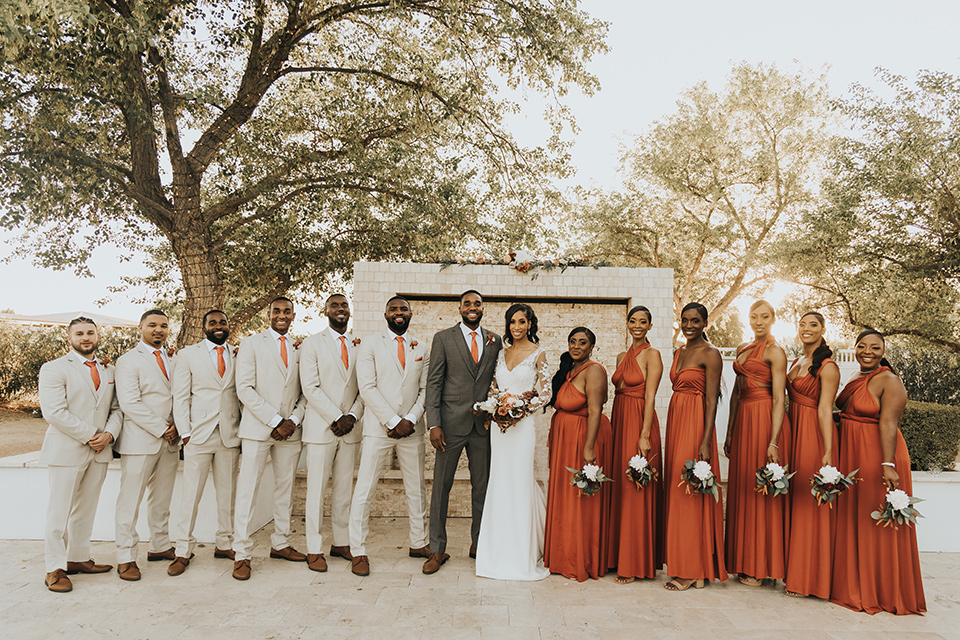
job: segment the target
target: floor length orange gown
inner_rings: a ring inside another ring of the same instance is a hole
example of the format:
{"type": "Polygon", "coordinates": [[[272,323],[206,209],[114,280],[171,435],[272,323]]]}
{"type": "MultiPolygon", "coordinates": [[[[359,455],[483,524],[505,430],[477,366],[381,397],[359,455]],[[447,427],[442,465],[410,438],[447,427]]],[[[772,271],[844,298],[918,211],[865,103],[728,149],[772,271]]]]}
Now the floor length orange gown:
{"type": "MultiPolygon", "coordinates": [[[[772,433],[772,392],[770,386],[772,379],[771,366],[763,361],[764,350],[773,340],[766,340],[758,344],[748,345],[737,354],[753,347],[743,364],[736,361],[733,365],[738,377],[739,399],[730,451],[728,478],[726,533],[726,560],[729,571],[760,579],[766,578],[783,579],[785,574],[789,517],[789,495],[764,495],[756,491],[756,471],[767,464],[766,454],[772,433]]],[[[790,425],[784,416],[784,423],[777,443],[782,465],[789,462],[790,425]]],[[[794,482],[790,492],[798,490],[794,482]]]]}
{"type": "MultiPolygon", "coordinates": [[[[704,417],[705,371],[696,366],[677,371],[677,362],[683,347],[675,353],[670,372],[673,391],[669,407],[665,432],[666,436],[664,482],[666,505],[665,511],[664,558],[668,573],[672,576],[683,579],[703,579],[725,581],[728,576],[725,566],[723,544],[723,500],[716,501],[713,496],[697,492],[688,494],[681,484],[681,473],[687,460],[696,460],[704,431],[704,417]]],[[[715,434],[711,446],[711,462],[718,484],[720,477],[715,434]]]]}
{"type": "Polygon", "coordinates": [[[624,577],[653,578],[662,566],[661,532],[662,522],[662,462],[660,428],[655,412],[650,433],[651,450],[647,461],[659,473],[659,478],[640,490],[626,476],[629,460],[638,453],[637,446],[642,430],[645,404],[646,381],[637,362],[637,355],[651,345],[646,343],[628,350],[611,379],[616,388],[611,417],[614,445],[610,477],[614,480],[612,484],[612,507],[610,521],[609,557],[608,566],[617,568],[617,574],[624,577]]]}
{"type": "MultiPolygon", "coordinates": [[[[606,550],[612,492],[609,482],[603,483],[599,492],[592,496],[580,495],[579,491],[570,481],[572,474],[567,468],[580,469],[583,465],[583,450],[587,432],[587,397],[571,383],[569,376],[558,392],[548,440],[550,469],[548,489],[544,557],[544,564],[550,571],[580,581],[606,575],[608,554],[606,550]]],[[[602,414],[594,448],[597,460],[606,475],[611,467],[612,437],[610,420],[602,414]]],[[[588,366],[603,366],[591,362],[588,366]]]]}
{"type": "MultiPolygon", "coordinates": [[[[834,541],[836,526],[836,504],[833,509],[827,505],[819,506],[810,491],[808,483],[820,469],[825,449],[818,416],[821,387],[819,373],[827,366],[837,366],[833,359],[825,359],[816,374],[810,374],[806,366],[793,381],[786,380],[790,398],[789,415],[793,440],[789,468],[795,472],[790,494],[791,522],[785,581],[786,589],[794,593],[826,599],[830,596],[834,541]]],[[[838,436],[834,426],[832,441],[837,447],[838,436]]],[[[853,469],[844,469],[845,474],[853,469]]]]}
{"type": "MultiPolygon", "coordinates": [[[[904,524],[895,529],[876,525],[870,514],[885,505],[886,488],[882,479],[882,453],[879,426],[880,405],[867,388],[869,380],[888,367],[880,367],[874,372],[849,382],[838,396],[836,403],[841,409],[839,469],[847,473],[858,468],[860,481],[837,497],[837,532],[835,548],[835,563],[830,601],[852,609],[873,614],[883,610],[897,614],[918,614],[926,611],[915,527],[904,524]]],[[[909,455],[905,442],[898,428],[894,460],[899,478],[899,488],[912,496],[912,480],[909,455]]]]}

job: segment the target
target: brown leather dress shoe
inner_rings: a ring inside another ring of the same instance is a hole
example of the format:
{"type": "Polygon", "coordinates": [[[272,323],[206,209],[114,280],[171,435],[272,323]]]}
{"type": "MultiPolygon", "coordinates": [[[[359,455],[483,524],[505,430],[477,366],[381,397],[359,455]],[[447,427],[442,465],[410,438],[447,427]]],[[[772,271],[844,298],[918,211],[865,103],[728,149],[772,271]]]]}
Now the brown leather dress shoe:
{"type": "Polygon", "coordinates": [[[277,558],[297,562],[301,562],[306,561],[307,557],[306,555],[297,551],[291,547],[288,546],[281,549],[277,549],[271,548],[270,553],[270,558],[277,558]]]}
{"type": "Polygon", "coordinates": [[[184,573],[190,561],[189,558],[177,556],[168,568],[167,573],[171,576],[176,576],[184,573]]]}
{"type": "Polygon", "coordinates": [[[476,559],[477,553],[477,547],[475,546],[471,546],[469,552],[469,557],[473,559],[476,559]]]}
{"type": "Polygon", "coordinates": [[[91,559],[84,562],[72,562],[68,561],[66,565],[66,575],[73,575],[78,573],[93,574],[106,573],[113,569],[113,565],[97,564],[91,559]]]}
{"type": "Polygon", "coordinates": [[[118,574],[120,578],[126,581],[136,581],[141,579],[141,573],[135,561],[130,563],[120,563],[117,567],[118,574]]]}
{"type": "Polygon", "coordinates": [[[420,548],[409,548],[409,557],[430,558],[431,555],[429,546],[425,546],[420,548]]]}
{"type": "Polygon", "coordinates": [[[351,570],[353,574],[360,576],[367,576],[370,572],[370,564],[367,555],[357,556],[353,557],[351,570]]]}
{"type": "Polygon", "coordinates": [[[171,547],[163,552],[148,552],[147,556],[147,560],[153,562],[153,561],[172,560],[176,558],[175,547],[171,547]]]}
{"type": "Polygon", "coordinates": [[[241,580],[241,581],[250,579],[251,573],[250,559],[235,561],[232,575],[234,579],[241,580]]]}
{"type": "Polygon", "coordinates": [[[424,564],[422,570],[423,573],[429,575],[437,572],[444,563],[450,558],[449,554],[443,553],[433,553],[424,564]]]}
{"type": "Polygon", "coordinates": [[[218,548],[215,548],[214,557],[217,558],[222,558],[235,559],[235,553],[232,549],[226,550],[222,550],[218,548]]]}
{"type": "Polygon", "coordinates": [[[53,572],[46,574],[45,583],[48,590],[58,593],[64,593],[72,590],[72,584],[66,574],[66,571],[62,569],[58,569],[53,572]]]}
{"type": "Polygon", "coordinates": [[[353,559],[349,546],[331,546],[329,554],[332,557],[340,557],[349,560],[353,559]]]}
{"type": "Polygon", "coordinates": [[[307,565],[310,570],[318,572],[326,572],[328,568],[323,554],[308,554],[306,558],[307,565]]]}

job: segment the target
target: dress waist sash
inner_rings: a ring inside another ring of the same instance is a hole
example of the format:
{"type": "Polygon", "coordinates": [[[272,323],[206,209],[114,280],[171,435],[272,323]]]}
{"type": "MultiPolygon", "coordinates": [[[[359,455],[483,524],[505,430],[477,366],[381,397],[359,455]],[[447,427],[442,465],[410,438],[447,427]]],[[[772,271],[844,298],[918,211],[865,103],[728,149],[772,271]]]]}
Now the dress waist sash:
{"type": "Polygon", "coordinates": [[[615,395],[622,395],[633,398],[644,399],[645,397],[645,385],[638,385],[629,387],[617,388],[615,391],[615,395]]]}

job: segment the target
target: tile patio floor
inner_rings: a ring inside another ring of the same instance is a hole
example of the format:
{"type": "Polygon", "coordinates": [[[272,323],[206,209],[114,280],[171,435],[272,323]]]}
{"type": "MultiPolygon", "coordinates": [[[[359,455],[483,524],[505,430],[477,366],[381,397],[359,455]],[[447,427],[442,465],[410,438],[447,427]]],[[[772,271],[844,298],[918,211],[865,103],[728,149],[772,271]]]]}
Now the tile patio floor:
{"type": "MultiPolygon", "coordinates": [[[[960,554],[921,554],[928,610],[927,616],[865,615],[818,600],[789,598],[771,587],[753,589],[731,582],[675,594],[661,588],[666,578],[618,586],[611,576],[580,584],[555,575],[539,583],[505,582],[476,578],[468,554],[469,520],[450,519],[450,550],[454,557],[433,577],[420,573],[421,560],[408,558],[405,519],[372,519],[370,540],[371,576],[353,577],[345,560],[328,558],[330,570],[322,574],[309,571],[304,564],[268,559],[270,526],[256,534],[252,578],[246,583],[231,579],[232,561],[212,558],[213,546],[202,547],[184,575],[167,577],[166,562],[147,563],[145,544],[140,549],[142,581],[125,583],[112,574],[75,577],[71,594],[49,593],[43,585],[43,544],[39,541],[0,541],[0,639],[13,640],[60,638],[189,639],[212,640],[227,639],[360,638],[377,640],[434,639],[651,639],[711,640],[717,638],[780,640],[817,638],[859,640],[960,638],[960,554]]],[[[113,543],[94,543],[93,554],[97,561],[115,563],[113,543]]],[[[305,552],[302,524],[293,545],[305,552]]]]}

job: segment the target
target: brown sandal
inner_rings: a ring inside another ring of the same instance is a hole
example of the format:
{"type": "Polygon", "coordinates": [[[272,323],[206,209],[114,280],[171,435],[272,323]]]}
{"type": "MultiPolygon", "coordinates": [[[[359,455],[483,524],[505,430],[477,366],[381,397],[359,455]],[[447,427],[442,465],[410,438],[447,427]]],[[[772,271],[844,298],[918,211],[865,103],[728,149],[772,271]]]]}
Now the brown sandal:
{"type": "Polygon", "coordinates": [[[706,579],[699,579],[691,580],[686,585],[682,585],[679,581],[682,578],[674,578],[664,584],[664,588],[669,591],[684,591],[692,587],[696,589],[703,589],[706,583],[706,579]]]}

